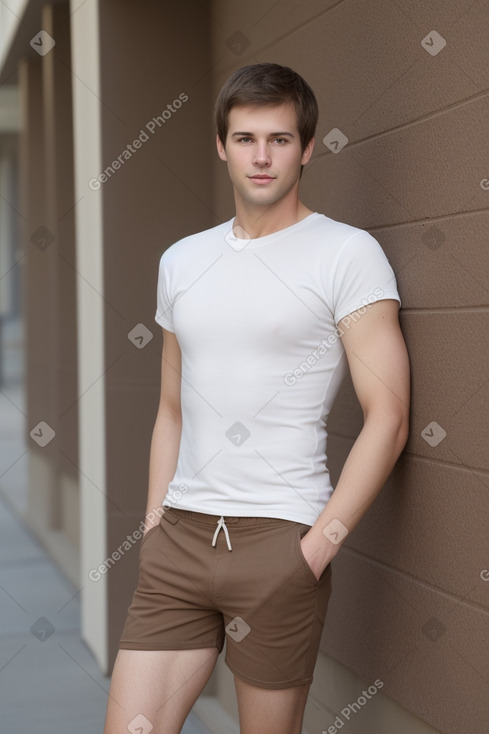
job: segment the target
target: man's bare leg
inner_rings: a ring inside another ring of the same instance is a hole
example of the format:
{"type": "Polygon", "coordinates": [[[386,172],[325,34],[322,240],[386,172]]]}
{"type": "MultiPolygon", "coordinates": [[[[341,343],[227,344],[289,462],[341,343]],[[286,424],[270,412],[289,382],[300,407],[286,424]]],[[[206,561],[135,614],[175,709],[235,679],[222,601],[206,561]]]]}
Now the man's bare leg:
{"type": "Polygon", "coordinates": [[[240,724],[240,734],[301,734],[304,712],[310,684],[284,689],[272,690],[255,687],[234,676],[238,704],[240,724]]]}
{"type": "Polygon", "coordinates": [[[181,650],[147,651],[120,649],[117,655],[110,686],[105,725],[103,734],[123,734],[133,730],[138,731],[140,726],[144,732],[151,730],[145,720],[151,722],[154,733],[179,734],[190,711],[212,674],[219,653],[216,647],[199,649],[181,650]],[[134,720],[133,729],[128,729],[128,724],[134,720]]]}

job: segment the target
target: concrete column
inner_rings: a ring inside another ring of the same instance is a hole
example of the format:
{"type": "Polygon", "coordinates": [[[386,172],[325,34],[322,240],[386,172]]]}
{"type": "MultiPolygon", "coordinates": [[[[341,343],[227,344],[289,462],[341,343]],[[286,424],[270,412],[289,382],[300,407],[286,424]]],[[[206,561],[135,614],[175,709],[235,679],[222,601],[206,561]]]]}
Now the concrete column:
{"type": "Polygon", "coordinates": [[[102,670],[108,673],[108,655],[107,576],[102,574],[97,581],[89,581],[89,574],[92,569],[97,568],[106,556],[106,525],[105,392],[103,247],[102,190],[92,190],[87,184],[94,171],[101,171],[101,121],[99,35],[99,0],[84,4],[74,0],[70,3],[71,23],[73,86],[73,108],[75,167],[74,187],[75,191],[76,266],[78,275],[77,292],[79,449],[81,555],[80,560],[82,595],[82,635],[96,657],[102,670]]]}
{"type": "MultiPolygon", "coordinates": [[[[57,480],[51,488],[50,503],[51,526],[65,535],[76,547],[79,541],[78,524],[78,465],[77,426],[78,421],[77,398],[76,312],[76,275],[75,264],[73,178],[73,151],[69,20],[69,6],[64,4],[45,5],[42,14],[42,27],[55,41],[55,47],[43,57],[43,97],[46,201],[45,222],[55,239],[44,254],[50,259],[50,271],[45,296],[49,303],[46,313],[36,318],[48,317],[50,354],[47,363],[52,400],[50,404],[56,437],[53,441],[53,458],[57,480]]],[[[78,568],[72,572],[78,577],[78,568]]]]}
{"type": "Polygon", "coordinates": [[[77,406],[75,303],[76,278],[73,264],[74,246],[73,215],[73,172],[69,19],[68,7],[46,5],[43,10],[43,30],[56,40],[54,47],[45,54],[30,55],[19,68],[23,116],[21,147],[21,213],[23,224],[22,238],[26,263],[25,297],[26,353],[27,440],[29,454],[29,492],[27,520],[63,570],[76,585],[79,581],[78,553],[77,406]]]}
{"type": "Polygon", "coordinates": [[[21,236],[25,257],[24,321],[25,325],[26,358],[25,381],[27,414],[26,418],[27,442],[29,449],[29,472],[34,481],[30,483],[28,504],[29,510],[27,518],[37,533],[42,534],[46,528],[51,527],[50,508],[50,489],[56,481],[52,460],[53,448],[46,445],[43,449],[30,438],[29,433],[41,420],[54,424],[54,412],[51,416],[53,397],[51,393],[52,387],[48,379],[48,366],[50,355],[48,336],[50,332],[49,320],[46,316],[48,293],[46,286],[48,280],[50,256],[45,229],[45,167],[42,65],[42,59],[34,57],[26,60],[19,68],[18,73],[23,126],[20,138],[20,208],[21,236]],[[38,459],[39,465],[37,471],[35,465],[38,459]]]}

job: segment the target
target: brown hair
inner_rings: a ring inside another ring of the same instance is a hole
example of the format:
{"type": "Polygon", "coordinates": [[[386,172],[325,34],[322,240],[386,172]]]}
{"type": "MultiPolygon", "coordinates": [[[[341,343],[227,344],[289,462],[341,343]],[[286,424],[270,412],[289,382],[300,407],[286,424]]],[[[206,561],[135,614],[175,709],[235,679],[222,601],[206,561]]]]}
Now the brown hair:
{"type": "Polygon", "coordinates": [[[228,118],[230,110],[235,106],[248,104],[277,106],[286,102],[291,102],[295,105],[302,151],[314,136],[318,119],[318,106],[316,98],[311,88],[299,74],[288,67],[273,63],[259,63],[239,68],[229,77],[221,89],[215,104],[215,118],[217,133],[221,141],[225,146],[228,130],[228,118]]]}

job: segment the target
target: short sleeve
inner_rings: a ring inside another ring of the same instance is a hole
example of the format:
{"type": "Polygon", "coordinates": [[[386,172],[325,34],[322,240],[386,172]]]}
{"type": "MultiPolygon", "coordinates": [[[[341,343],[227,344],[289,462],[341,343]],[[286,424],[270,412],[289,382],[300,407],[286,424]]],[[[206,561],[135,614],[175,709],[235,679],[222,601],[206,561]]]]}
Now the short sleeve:
{"type": "Polygon", "coordinates": [[[377,240],[365,230],[360,230],[346,242],[341,251],[336,264],[333,283],[333,297],[334,319],[336,324],[348,314],[373,302],[386,299],[394,299],[401,303],[394,272],[386,256],[377,240]]]}
{"type": "Polygon", "coordinates": [[[170,331],[175,332],[173,324],[173,301],[171,297],[169,263],[165,251],[160,259],[159,268],[157,288],[157,307],[155,319],[158,324],[170,331]]]}

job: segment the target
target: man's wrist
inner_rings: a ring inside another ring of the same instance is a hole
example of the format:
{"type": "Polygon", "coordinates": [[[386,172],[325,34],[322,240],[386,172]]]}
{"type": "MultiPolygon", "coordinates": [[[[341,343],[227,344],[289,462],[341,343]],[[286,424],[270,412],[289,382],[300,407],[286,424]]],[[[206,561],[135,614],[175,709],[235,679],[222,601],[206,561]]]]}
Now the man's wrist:
{"type": "Polygon", "coordinates": [[[346,534],[346,532],[341,541],[340,542],[334,533],[330,538],[327,525],[319,524],[316,522],[310,529],[308,533],[311,543],[316,549],[317,555],[320,556],[325,566],[335,557],[339,550],[346,534]]]}
{"type": "Polygon", "coordinates": [[[320,529],[313,527],[300,539],[301,550],[306,560],[317,579],[319,579],[328,565],[330,564],[339,549],[324,537],[320,529]]]}

